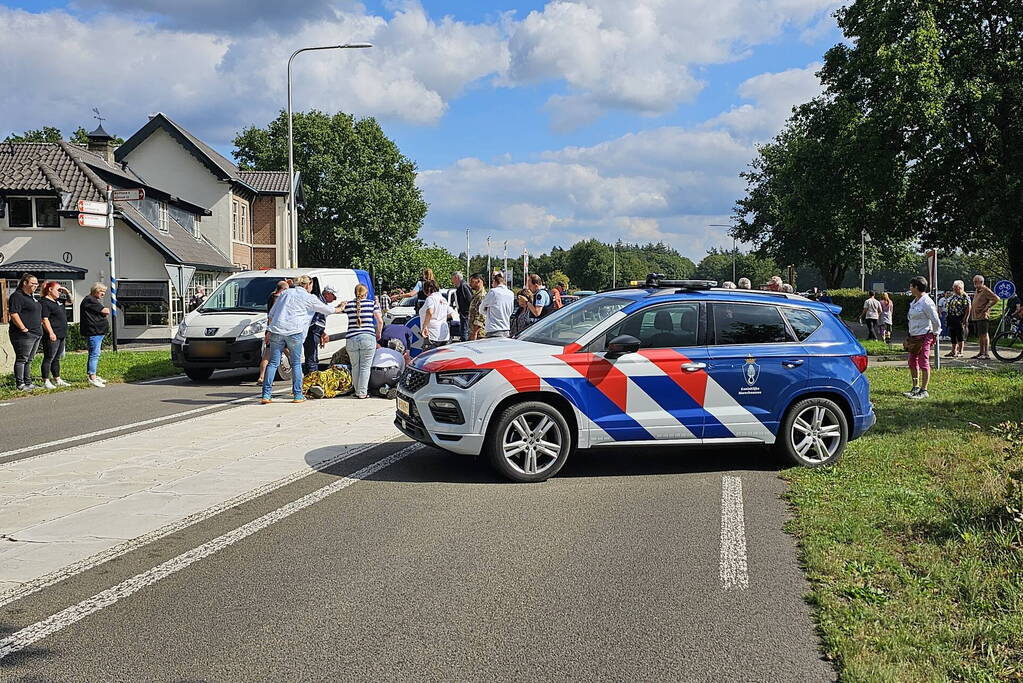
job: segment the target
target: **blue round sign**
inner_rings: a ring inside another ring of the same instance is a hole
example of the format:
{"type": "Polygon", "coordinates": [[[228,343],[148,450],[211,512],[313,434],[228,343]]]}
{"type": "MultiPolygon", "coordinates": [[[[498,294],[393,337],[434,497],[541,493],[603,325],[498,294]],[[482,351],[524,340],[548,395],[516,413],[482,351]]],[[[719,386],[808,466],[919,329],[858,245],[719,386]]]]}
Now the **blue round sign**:
{"type": "Polygon", "coordinates": [[[1002,299],[1007,299],[1012,297],[1016,292],[1016,286],[1012,281],[1006,280],[1001,280],[996,283],[992,289],[997,296],[1002,299]]]}

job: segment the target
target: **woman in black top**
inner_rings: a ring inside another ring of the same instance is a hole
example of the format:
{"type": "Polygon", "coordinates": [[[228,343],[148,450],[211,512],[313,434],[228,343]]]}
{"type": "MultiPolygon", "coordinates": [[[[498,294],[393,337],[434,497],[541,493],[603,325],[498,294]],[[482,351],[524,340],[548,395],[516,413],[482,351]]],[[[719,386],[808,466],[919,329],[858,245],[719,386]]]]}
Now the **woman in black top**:
{"type": "Polygon", "coordinates": [[[41,307],[34,297],[34,293],[38,286],[38,279],[33,274],[25,273],[21,277],[18,289],[13,292],[9,298],[9,306],[10,320],[9,335],[15,354],[14,374],[17,390],[29,391],[39,388],[31,383],[31,362],[38,350],[42,336],[41,317],[41,307]]]}
{"type": "Polygon", "coordinates": [[[62,291],[70,296],[70,292],[55,281],[47,281],[42,288],[42,297],[39,302],[42,308],[42,323],[43,333],[42,344],[44,357],[41,367],[41,375],[44,381],[44,388],[51,389],[70,385],[60,377],[60,364],[65,348],[65,344],[68,328],[66,310],[63,304],[58,300],[62,291]],[[53,381],[49,380],[52,372],[53,381]]]}

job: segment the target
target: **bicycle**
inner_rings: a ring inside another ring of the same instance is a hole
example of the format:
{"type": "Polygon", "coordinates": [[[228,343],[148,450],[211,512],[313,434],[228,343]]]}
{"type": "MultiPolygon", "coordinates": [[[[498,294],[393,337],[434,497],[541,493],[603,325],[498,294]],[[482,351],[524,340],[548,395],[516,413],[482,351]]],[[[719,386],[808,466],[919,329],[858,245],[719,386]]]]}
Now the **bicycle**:
{"type": "Polygon", "coordinates": [[[1011,322],[1008,329],[996,334],[991,343],[991,349],[996,358],[1003,362],[1014,362],[1023,358],[1023,319],[1018,319],[1011,322]]]}

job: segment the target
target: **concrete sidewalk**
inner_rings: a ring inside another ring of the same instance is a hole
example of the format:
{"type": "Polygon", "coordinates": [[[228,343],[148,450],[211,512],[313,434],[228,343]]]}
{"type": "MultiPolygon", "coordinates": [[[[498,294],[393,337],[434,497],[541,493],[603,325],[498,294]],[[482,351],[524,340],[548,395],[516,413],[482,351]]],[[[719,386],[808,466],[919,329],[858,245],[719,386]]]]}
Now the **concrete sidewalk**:
{"type": "Polygon", "coordinates": [[[393,402],[377,400],[358,401],[340,398],[299,404],[277,403],[267,406],[251,404],[65,450],[0,465],[0,603],[26,585],[76,563],[113,551],[127,542],[162,537],[197,515],[204,518],[298,479],[344,456],[401,435],[393,425],[393,402]]]}

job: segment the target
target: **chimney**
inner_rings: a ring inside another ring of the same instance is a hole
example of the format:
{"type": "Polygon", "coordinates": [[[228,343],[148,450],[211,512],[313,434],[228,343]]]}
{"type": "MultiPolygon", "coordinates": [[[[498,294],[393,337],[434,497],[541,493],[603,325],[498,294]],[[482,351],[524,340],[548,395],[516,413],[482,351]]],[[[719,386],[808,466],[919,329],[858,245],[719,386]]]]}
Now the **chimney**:
{"type": "Polygon", "coordinates": [[[113,138],[105,131],[101,124],[93,131],[87,134],[88,143],[86,148],[102,157],[111,165],[115,164],[114,157],[114,153],[113,138]]]}

